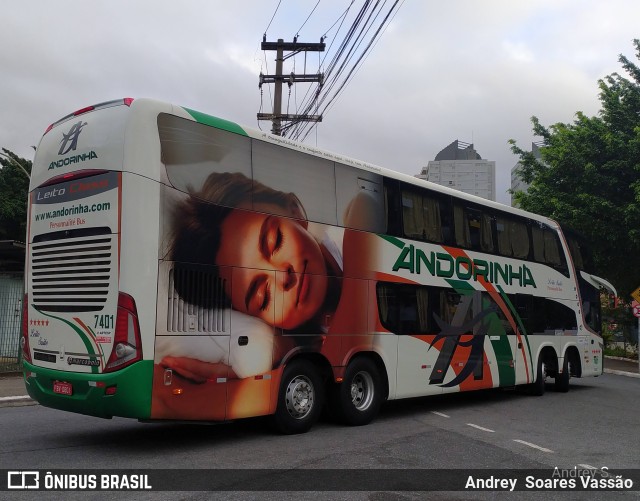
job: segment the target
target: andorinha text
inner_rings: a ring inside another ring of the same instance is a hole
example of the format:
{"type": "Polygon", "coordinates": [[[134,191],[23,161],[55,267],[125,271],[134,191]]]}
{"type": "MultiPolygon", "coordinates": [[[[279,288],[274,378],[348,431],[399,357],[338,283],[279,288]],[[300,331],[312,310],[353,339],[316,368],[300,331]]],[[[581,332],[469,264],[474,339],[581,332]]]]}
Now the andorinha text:
{"type": "Polygon", "coordinates": [[[510,265],[462,256],[454,257],[446,253],[432,251],[427,253],[411,244],[402,249],[392,268],[394,273],[403,268],[414,274],[421,274],[426,271],[433,276],[448,278],[455,277],[460,280],[472,280],[477,281],[481,280],[498,285],[502,283],[509,286],[517,284],[521,287],[531,286],[537,288],[530,269],[524,264],[517,267],[510,265]]]}
{"type": "Polygon", "coordinates": [[[76,163],[78,163],[93,159],[98,158],[98,157],[95,151],[90,151],[89,153],[85,153],[68,157],[60,160],[51,162],[48,168],[50,170],[61,167],[76,163]]]}

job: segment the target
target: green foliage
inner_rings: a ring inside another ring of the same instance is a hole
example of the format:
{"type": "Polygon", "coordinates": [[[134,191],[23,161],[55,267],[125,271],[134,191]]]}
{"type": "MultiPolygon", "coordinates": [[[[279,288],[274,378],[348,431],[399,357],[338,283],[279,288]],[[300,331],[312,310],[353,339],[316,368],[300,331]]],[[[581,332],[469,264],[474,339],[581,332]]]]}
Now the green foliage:
{"type": "Polygon", "coordinates": [[[603,329],[606,334],[602,334],[605,341],[624,340],[630,341],[632,338],[632,332],[637,324],[637,320],[632,313],[630,302],[620,301],[616,301],[615,299],[609,298],[607,294],[601,294],[603,329]]]}
{"type": "Polygon", "coordinates": [[[26,237],[27,205],[29,182],[26,171],[30,174],[32,162],[18,156],[3,147],[0,156],[0,240],[16,240],[24,242],[26,237]]]}
{"type": "MultiPolygon", "coordinates": [[[[558,123],[545,128],[536,117],[532,117],[533,133],[543,138],[539,160],[516,145],[515,141],[510,141],[512,151],[520,157],[522,179],[530,184],[529,191],[515,193],[516,204],[524,209],[550,217],[566,227],[570,227],[584,236],[592,249],[598,275],[611,281],[616,287],[621,297],[628,297],[629,293],[640,285],[640,268],[637,264],[640,260],[640,68],[621,55],[619,59],[630,79],[615,73],[599,81],[601,109],[597,117],[588,117],[578,111],[572,124],[558,123]]],[[[636,55],[640,60],[640,40],[635,39],[636,55]]]]}

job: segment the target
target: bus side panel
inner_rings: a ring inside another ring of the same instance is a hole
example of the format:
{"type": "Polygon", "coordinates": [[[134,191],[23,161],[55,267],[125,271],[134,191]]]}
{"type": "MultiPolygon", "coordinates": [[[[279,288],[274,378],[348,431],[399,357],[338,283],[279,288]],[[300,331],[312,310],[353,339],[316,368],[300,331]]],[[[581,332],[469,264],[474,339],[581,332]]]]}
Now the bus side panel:
{"type": "Polygon", "coordinates": [[[145,360],[153,360],[156,322],[156,296],[158,277],[157,259],[158,247],[160,192],[160,183],[124,171],[123,179],[120,257],[119,291],[133,296],[136,304],[142,342],[142,355],[145,360]]]}

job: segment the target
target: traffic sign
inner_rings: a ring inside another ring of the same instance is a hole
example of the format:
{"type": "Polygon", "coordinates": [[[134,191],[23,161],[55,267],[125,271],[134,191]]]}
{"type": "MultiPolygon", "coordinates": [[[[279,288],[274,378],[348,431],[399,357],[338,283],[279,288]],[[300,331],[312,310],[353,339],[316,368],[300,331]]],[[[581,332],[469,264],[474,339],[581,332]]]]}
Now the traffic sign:
{"type": "Polygon", "coordinates": [[[631,293],[631,295],[635,301],[639,302],[640,304],[640,287],[639,287],[631,293]]]}
{"type": "Polygon", "coordinates": [[[631,305],[633,314],[635,317],[640,318],[640,304],[638,301],[634,300],[631,305]]]}

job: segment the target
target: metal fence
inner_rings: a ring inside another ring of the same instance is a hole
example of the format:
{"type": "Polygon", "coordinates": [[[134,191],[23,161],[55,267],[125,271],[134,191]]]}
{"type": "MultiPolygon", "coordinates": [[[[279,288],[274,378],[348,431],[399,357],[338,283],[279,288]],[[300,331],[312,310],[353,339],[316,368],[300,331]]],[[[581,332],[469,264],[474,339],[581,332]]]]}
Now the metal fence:
{"type": "Polygon", "coordinates": [[[0,273],[0,373],[7,372],[12,372],[20,370],[20,338],[22,305],[24,286],[23,277],[22,273],[6,273],[0,273]]]}

